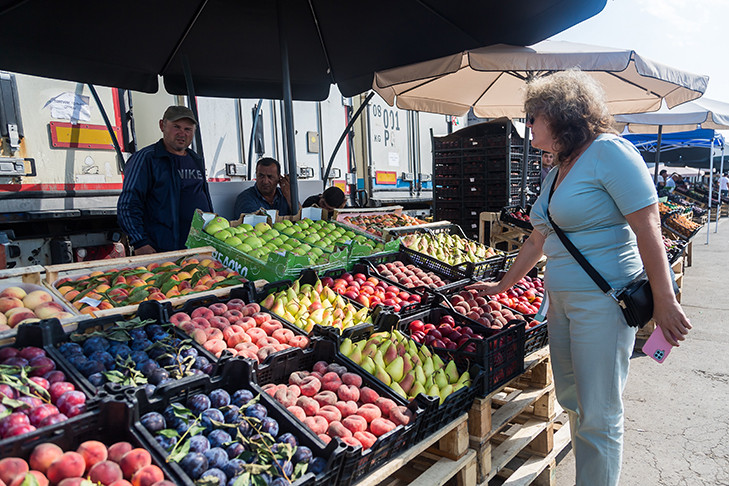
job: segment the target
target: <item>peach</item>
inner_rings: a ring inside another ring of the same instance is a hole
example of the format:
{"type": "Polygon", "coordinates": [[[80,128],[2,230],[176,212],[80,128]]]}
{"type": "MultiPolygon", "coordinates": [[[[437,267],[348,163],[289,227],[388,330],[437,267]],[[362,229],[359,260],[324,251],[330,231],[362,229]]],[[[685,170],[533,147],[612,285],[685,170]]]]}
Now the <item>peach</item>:
{"type": "Polygon", "coordinates": [[[47,292],[43,290],[37,290],[29,293],[24,297],[22,301],[24,306],[32,310],[44,303],[52,301],[52,296],[47,292]]]}
{"type": "Polygon", "coordinates": [[[354,434],[358,432],[363,432],[367,430],[368,426],[367,420],[362,417],[358,415],[350,415],[341,421],[342,425],[348,429],[354,434]]]}
{"type": "Polygon", "coordinates": [[[303,349],[307,347],[309,343],[309,339],[305,336],[299,335],[297,335],[291,338],[290,337],[288,344],[293,347],[297,347],[303,349]]]}
{"type": "Polygon", "coordinates": [[[356,374],[352,373],[344,373],[341,377],[342,382],[347,385],[351,385],[361,389],[362,383],[362,377],[356,374]]]}
{"type": "Polygon", "coordinates": [[[210,324],[208,320],[202,317],[193,317],[191,321],[195,326],[196,327],[202,329],[206,329],[210,327],[210,324]]]}
{"type": "Polygon", "coordinates": [[[360,398],[360,392],[359,388],[355,387],[354,385],[350,385],[342,384],[338,389],[336,393],[340,400],[347,401],[353,401],[357,402],[360,398]]]}
{"type": "Polygon", "coordinates": [[[233,310],[242,311],[242,310],[246,305],[244,301],[236,298],[237,299],[232,299],[225,304],[228,306],[229,311],[233,310]]]}
{"type": "Polygon", "coordinates": [[[0,461],[0,480],[7,484],[9,484],[18,477],[24,477],[29,470],[28,464],[23,459],[17,458],[5,458],[0,461]]]}
{"type": "Polygon", "coordinates": [[[398,406],[393,400],[384,397],[380,397],[375,401],[375,405],[379,407],[381,411],[383,416],[387,417],[390,413],[390,410],[398,406]]]}
{"type": "Polygon", "coordinates": [[[319,412],[318,410],[317,415],[323,417],[330,423],[334,421],[340,421],[342,418],[342,414],[336,406],[332,405],[325,405],[320,407],[319,412]]]}
{"type": "Polygon", "coordinates": [[[370,432],[376,436],[380,437],[386,434],[396,428],[396,425],[388,419],[380,418],[375,418],[370,424],[370,432]]]}
{"type": "Polygon", "coordinates": [[[266,336],[258,340],[255,344],[260,348],[266,346],[275,346],[280,344],[280,342],[274,338],[270,336],[266,336]]]}
{"type": "Polygon", "coordinates": [[[194,324],[190,321],[180,322],[179,327],[180,329],[187,334],[190,335],[197,329],[194,324]]]}
{"type": "Polygon", "coordinates": [[[346,417],[350,415],[356,414],[358,409],[357,403],[353,401],[339,401],[334,405],[338,408],[342,415],[342,417],[346,417]]]}
{"type": "Polygon", "coordinates": [[[272,336],[275,331],[283,328],[283,324],[276,320],[270,320],[259,324],[260,328],[264,330],[268,336],[272,336]]]}
{"type": "Polygon", "coordinates": [[[95,483],[99,482],[104,485],[109,485],[116,481],[123,479],[123,474],[119,465],[112,461],[107,460],[98,462],[91,467],[88,472],[88,476],[91,481],[95,483]]]}
{"type": "Polygon", "coordinates": [[[389,419],[397,425],[407,425],[413,420],[414,416],[413,412],[404,406],[396,406],[391,409],[389,413],[389,419]]]}
{"type": "Polygon", "coordinates": [[[212,327],[221,330],[221,331],[230,326],[230,323],[225,317],[216,315],[216,316],[211,317],[208,321],[212,327]]]}
{"type": "Polygon", "coordinates": [[[77,451],[84,459],[86,466],[86,472],[94,465],[99,462],[107,460],[108,456],[107,448],[102,442],[92,440],[81,443],[77,451]]]}
{"type": "Polygon", "coordinates": [[[317,415],[317,416],[306,417],[302,422],[313,431],[317,435],[326,433],[329,424],[325,418],[317,415]]]}
{"type": "Polygon", "coordinates": [[[207,342],[208,339],[206,333],[201,329],[196,329],[192,332],[191,336],[194,341],[201,345],[207,342]]]}
{"type": "Polygon", "coordinates": [[[161,469],[155,465],[148,465],[138,470],[132,477],[131,482],[133,486],[151,486],[156,482],[164,480],[164,475],[161,469]]]}
{"type": "Polygon", "coordinates": [[[316,396],[321,389],[322,384],[320,380],[313,376],[308,376],[302,380],[298,384],[301,389],[301,394],[307,396],[312,397],[316,396]]]}
{"type": "Polygon", "coordinates": [[[213,311],[205,307],[201,307],[194,309],[190,314],[191,318],[194,319],[198,317],[199,317],[203,318],[207,320],[214,316],[215,315],[213,311]]]}
{"type": "Polygon", "coordinates": [[[312,370],[321,374],[322,376],[328,372],[327,368],[329,363],[325,361],[318,361],[318,362],[314,364],[312,370]]]}
{"type": "Polygon", "coordinates": [[[325,390],[332,391],[336,392],[342,384],[342,382],[338,374],[334,372],[326,372],[321,379],[322,385],[322,389],[325,390]]]}
{"type": "Polygon", "coordinates": [[[274,398],[285,407],[287,408],[291,406],[296,405],[298,396],[293,393],[292,394],[288,388],[286,389],[278,389],[274,395],[274,398]]]}
{"type": "Polygon", "coordinates": [[[310,416],[316,415],[319,411],[320,405],[316,400],[310,397],[304,396],[300,396],[296,402],[296,406],[300,407],[304,411],[305,415],[310,416]]]}
{"type": "Polygon", "coordinates": [[[323,391],[313,396],[313,398],[322,406],[329,405],[334,405],[338,400],[337,396],[334,392],[328,391],[323,391]]]}
{"type": "Polygon", "coordinates": [[[251,317],[244,317],[239,320],[235,323],[240,326],[246,331],[255,327],[256,327],[256,323],[255,320],[251,317]]]}
{"type": "Polygon", "coordinates": [[[365,419],[369,423],[376,419],[382,416],[381,410],[376,405],[372,404],[364,404],[357,409],[357,414],[365,419]]]}
{"type": "Polygon", "coordinates": [[[0,313],[0,326],[4,326],[8,328],[6,329],[10,329],[10,328],[7,324],[7,318],[4,313],[0,313]]]}
{"type": "Polygon", "coordinates": [[[377,437],[371,433],[366,431],[361,432],[355,432],[353,436],[355,438],[361,443],[364,449],[368,449],[372,447],[373,444],[377,441],[377,437]]]}
{"type": "Polygon", "coordinates": [[[363,403],[374,403],[379,398],[380,398],[379,394],[375,391],[368,387],[364,387],[359,390],[360,392],[360,398],[363,403]]]}
{"type": "Polygon", "coordinates": [[[352,437],[352,432],[344,426],[341,422],[337,421],[332,421],[329,425],[326,432],[330,437],[338,437],[343,438],[348,437],[352,437]]]}
{"type": "Polygon", "coordinates": [[[203,344],[204,348],[217,357],[219,357],[223,350],[227,348],[227,345],[224,340],[220,339],[210,339],[203,344]]]}
{"type": "Polygon", "coordinates": [[[251,338],[252,342],[256,342],[262,338],[267,337],[267,336],[266,332],[262,329],[257,327],[253,327],[245,331],[251,338]]]}
{"type": "Polygon", "coordinates": [[[0,297],[0,312],[5,314],[8,311],[13,308],[24,307],[23,301],[17,298],[13,297],[0,297]]]}
{"type": "Polygon", "coordinates": [[[63,450],[58,445],[51,443],[44,443],[35,447],[30,455],[29,462],[30,468],[45,473],[52,462],[58,458],[63,454],[63,450]]]}
{"type": "Polygon", "coordinates": [[[221,316],[226,318],[230,323],[234,323],[244,317],[242,312],[240,310],[234,309],[229,309],[221,316]]]}
{"type": "Polygon", "coordinates": [[[33,319],[37,320],[37,316],[30,310],[25,310],[23,311],[17,312],[11,315],[8,319],[8,325],[13,328],[27,320],[33,319]]]}
{"type": "Polygon", "coordinates": [[[302,422],[305,419],[307,415],[306,414],[302,408],[296,405],[294,405],[287,408],[289,412],[302,422]]]}
{"type": "Polygon", "coordinates": [[[265,361],[268,357],[269,356],[277,351],[276,347],[272,346],[268,345],[270,346],[265,346],[261,348],[257,351],[256,356],[258,361],[261,362],[265,361]]]}
{"type": "Polygon", "coordinates": [[[60,320],[60,319],[64,319],[69,317],[73,317],[73,314],[69,313],[71,312],[61,311],[63,312],[59,312],[52,317],[54,317],[60,320]]]}
{"type": "Polygon", "coordinates": [[[37,306],[34,310],[35,315],[42,319],[47,319],[55,316],[59,313],[64,311],[63,307],[59,304],[55,302],[46,302],[37,306]]]}
{"type": "Polygon", "coordinates": [[[251,316],[255,321],[257,325],[261,326],[260,325],[271,320],[272,319],[271,315],[263,312],[257,312],[251,316]]]}
{"type": "Polygon", "coordinates": [[[37,484],[39,486],[48,486],[49,482],[45,475],[39,471],[31,470],[24,475],[16,477],[14,481],[8,484],[8,486],[21,486],[24,484],[37,484]],[[35,483],[31,481],[26,482],[28,475],[32,476],[35,480],[35,483]]]}
{"type": "Polygon", "coordinates": [[[186,313],[182,312],[177,312],[170,317],[170,322],[174,325],[179,327],[182,323],[191,321],[192,320],[191,316],[186,313]]]}
{"type": "Polygon", "coordinates": [[[125,478],[130,478],[139,470],[147,466],[151,465],[151,455],[147,450],[139,448],[135,448],[124,454],[119,463],[125,478]]]}
{"type": "Polygon", "coordinates": [[[46,474],[50,482],[55,484],[66,478],[82,477],[86,467],[83,456],[75,452],[70,451],[63,454],[49,466],[46,474]]]}
{"type": "Polygon", "coordinates": [[[239,326],[234,324],[222,329],[223,335],[223,337],[227,342],[230,337],[239,332],[244,332],[244,330],[239,326]]]}
{"type": "Polygon", "coordinates": [[[0,298],[6,297],[11,298],[22,300],[27,294],[25,290],[19,287],[8,287],[0,292],[0,298]]]}
{"type": "Polygon", "coordinates": [[[86,478],[80,477],[75,477],[71,478],[66,478],[56,485],[57,486],[83,486],[81,485],[87,482],[86,478]]]}
{"type": "Polygon", "coordinates": [[[221,330],[213,327],[211,327],[204,330],[204,331],[209,340],[214,339],[218,339],[222,340],[223,338],[223,334],[221,330]]]}
{"type": "Polygon", "coordinates": [[[332,441],[331,437],[323,433],[322,434],[318,434],[318,436],[324,443],[325,444],[330,444],[328,443],[332,441]]]}
{"type": "Polygon", "coordinates": [[[296,335],[294,333],[291,329],[282,328],[274,331],[271,335],[274,338],[280,343],[284,344],[289,343],[287,342],[296,335]]]}
{"type": "Polygon", "coordinates": [[[212,311],[215,316],[221,316],[227,312],[228,308],[226,304],[222,303],[215,303],[208,306],[208,309],[212,311]]]}

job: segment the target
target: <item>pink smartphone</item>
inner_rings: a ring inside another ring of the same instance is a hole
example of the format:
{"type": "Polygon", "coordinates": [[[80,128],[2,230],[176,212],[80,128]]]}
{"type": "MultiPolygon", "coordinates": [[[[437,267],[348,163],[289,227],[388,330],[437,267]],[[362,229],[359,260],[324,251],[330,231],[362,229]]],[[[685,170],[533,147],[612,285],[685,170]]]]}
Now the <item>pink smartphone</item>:
{"type": "Polygon", "coordinates": [[[671,344],[667,342],[660,327],[657,326],[646,342],[642,349],[643,353],[644,353],[659,363],[663,363],[667,357],[671,350],[672,346],[671,344]]]}

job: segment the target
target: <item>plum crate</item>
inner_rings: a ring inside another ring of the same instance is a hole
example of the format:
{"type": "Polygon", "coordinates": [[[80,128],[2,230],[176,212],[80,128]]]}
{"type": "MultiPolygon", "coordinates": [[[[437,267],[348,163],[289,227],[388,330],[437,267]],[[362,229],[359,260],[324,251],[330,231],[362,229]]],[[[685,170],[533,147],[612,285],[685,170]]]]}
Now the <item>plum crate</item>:
{"type": "MultiPolygon", "coordinates": [[[[402,250],[399,252],[378,257],[372,257],[363,259],[363,263],[368,265],[372,268],[375,275],[389,282],[395,282],[386,277],[382,277],[376,269],[376,265],[399,261],[403,262],[405,265],[412,264],[420,268],[416,261],[412,258],[412,254],[402,250]]],[[[457,279],[453,279],[448,275],[436,269],[429,269],[423,268],[423,270],[430,271],[436,274],[445,282],[447,282],[445,286],[436,288],[426,288],[426,292],[443,291],[453,288],[459,288],[467,284],[471,280],[466,278],[457,279]]]]}
{"type": "Polygon", "coordinates": [[[535,352],[548,345],[548,330],[547,321],[544,321],[535,326],[525,330],[524,345],[524,355],[525,357],[535,352]]]}
{"type": "MultiPolygon", "coordinates": [[[[212,295],[192,299],[188,301],[182,306],[178,308],[173,308],[169,302],[162,302],[166,315],[169,316],[165,322],[171,322],[170,318],[176,313],[181,312],[190,315],[196,309],[202,307],[209,307],[215,304],[226,304],[235,301],[246,305],[255,302],[252,296],[255,296],[255,286],[233,288],[227,298],[223,298],[212,295]]],[[[279,316],[265,308],[261,307],[259,312],[270,315],[274,319],[282,324],[284,328],[292,331],[295,336],[306,336],[307,334],[301,329],[279,316]]],[[[218,360],[224,360],[232,356],[229,349],[225,349],[219,357],[213,355],[213,359],[218,360]]]]}
{"type": "MultiPolygon", "coordinates": [[[[260,304],[262,309],[267,311],[290,328],[295,328],[306,334],[303,330],[287,320],[263,307],[262,303],[268,295],[291,287],[293,283],[291,280],[283,280],[264,285],[260,290],[256,290],[250,293],[247,300],[250,302],[256,302],[260,304]]],[[[353,332],[358,332],[362,330],[370,330],[374,329],[374,324],[377,318],[376,314],[372,311],[373,319],[373,324],[363,322],[354,326],[344,329],[339,333],[336,329],[329,326],[322,326],[316,323],[309,334],[310,337],[317,336],[328,335],[332,333],[339,334],[346,337],[353,332]]],[[[306,280],[301,280],[301,284],[312,283],[316,280],[316,273],[308,269],[301,273],[307,275],[306,280]]],[[[351,303],[355,308],[360,309],[362,308],[361,304],[352,301],[342,296],[345,301],[351,303]]]]}
{"type": "MultiPolygon", "coordinates": [[[[174,365],[181,369],[185,367],[185,379],[197,373],[191,366],[198,356],[204,358],[209,364],[208,372],[212,372],[217,366],[218,360],[213,355],[193,341],[184,333],[170,324],[165,323],[167,312],[164,307],[157,302],[142,302],[137,313],[138,322],[126,319],[130,316],[113,315],[81,321],[76,330],[68,333],[64,331],[57,319],[44,320],[39,324],[45,336],[45,349],[54,360],[62,365],[88,395],[93,396],[103,390],[118,392],[126,389],[143,388],[147,386],[147,380],[140,377],[141,369],[138,375],[128,368],[126,377],[136,376],[136,379],[123,379],[116,374],[111,376],[103,375],[103,380],[96,384],[92,383],[87,375],[70,361],[72,360],[61,352],[60,347],[83,343],[96,336],[108,335],[114,338],[107,341],[114,342],[129,341],[131,329],[123,326],[140,327],[139,322],[149,322],[144,326],[159,325],[168,334],[167,338],[153,342],[152,346],[145,348],[144,352],[167,346],[170,350],[175,349],[174,363],[163,367],[168,368],[174,365]],[[192,359],[184,357],[194,355],[192,359]]],[[[155,361],[162,359],[162,355],[170,355],[170,353],[155,351],[156,357],[147,356],[155,361]]],[[[116,353],[110,357],[115,360],[120,357],[116,353]]],[[[95,372],[102,373],[108,371],[99,369],[95,372]]],[[[124,353],[131,359],[131,353],[124,353]]],[[[137,351],[129,347],[132,352],[137,351]]]]}
{"type": "MultiPolygon", "coordinates": [[[[329,340],[317,340],[312,348],[305,350],[295,349],[277,356],[274,361],[267,366],[254,368],[253,377],[255,384],[261,387],[271,383],[288,383],[288,376],[297,371],[310,371],[319,360],[344,366],[350,372],[360,376],[364,386],[371,388],[381,396],[391,399],[398,405],[406,406],[414,415],[414,420],[406,425],[400,425],[378,438],[371,448],[365,450],[361,447],[348,446],[337,485],[350,486],[386,462],[392,459],[422,438],[421,429],[426,419],[427,411],[430,405],[428,400],[418,399],[407,401],[350,360],[339,353],[336,343],[329,340]]],[[[329,443],[339,442],[338,438],[329,443]]],[[[301,427],[308,430],[302,423],[301,427]]]]}
{"type": "MultiPolygon", "coordinates": [[[[48,431],[57,430],[62,427],[58,425],[70,422],[81,431],[85,430],[83,423],[86,417],[98,410],[100,402],[107,396],[104,392],[98,394],[85,390],[82,381],[76,378],[67,365],[47,351],[47,343],[49,339],[48,334],[44,327],[36,323],[19,326],[14,343],[0,347],[0,353],[3,357],[3,364],[16,367],[16,363],[8,363],[5,357],[15,353],[12,349],[35,348],[42,349],[47,357],[55,362],[55,370],[62,372],[65,376],[62,381],[72,383],[76,390],[85,393],[85,410],[78,415],[70,417],[64,421],[56,424],[39,427],[35,430],[11,437],[0,439],[0,451],[5,451],[5,447],[17,447],[8,445],[18,440],[22,442],[32,441],[41,435],[46,436],[48,431]]],[[[28,385],[16,382],[13,378],[14,374],[10,368],[5,368],[2,373],[2,386],[12,388],[19,398],[26,396],[39,397],[45,401],[39,394],[26,392],[28,385]]],[[[4,399],[11,390],[2,390],[0,395],[4,399]]],[[[4,403],[9,412],[16,409],[9,403],[4,403]]],[[[0,457],[7,457],[4,453],[0,457]]]]}
{"type": "Polygon", "coordinates": [[[531,206],[527,205],[527,207],[523,208],[518,205],[512,205],[502,208],[500,213],[499,218],[502,222],[528,230],[532,230],[533,228],[532,224],[528,221],[524,221],[517,218],[513,215],[515,211],[519,210],[528,215],[531,210],[531,206]]]}
{"type": "Polygon", "coordinates": [[[78,450],[79,445],[87,441],[98,441],[108,446],[118,442],[128,442],[132,448],[140,448],[149,451],[152,458],[152,464],[161,469],[166,479],[178,484],[177,479],[170,471],[165,461],[152,454],[152,448],[148,442],[143,439],[137,427],[130,423],[131,413],[131,404],[122,396],[114,396],[110,395],[99,402],[97,409],[53,425],[26,436],[20,436],[8,441],[0,442],[0,458],[18,457],[27,461],[33,450],[39,445],[46,443],[51,443],[57,445],[65,452],[78,450]]]}
{"type": "MultiPolygon", "coordinates": [[[[323,458],[326,464],[320,472],[307,471],[291,484],[298,486],[321,486],[335,484],[344,460],[346,447],[335,442],[325,445],[305,427],[293,420],[287,412],[283,411],[277,402],[252,383],[251,361],[232,359],[223,363],[213,376],[199,376],[192,380],[174,382],[160,386],[160,395],[152,400],[141,390],[137,390],[133,398],[132,421],[143,439],[152,445],[151,450],[153,457],[168,464],[168,468],[176,478],[175,484],[179,486],[193,486],[198,483],[185,472],[180,464],[169,457],[178,451],[174,447],[169,451],[159,443],[142,423],[142,417],[149,412],[163,413],[171,405],[184,407],[190,398],[200,394],[208,395],[215,390],[223,389],[232,397],[238,390],[247,390],[256,402],[264,406],[266,410],[266,416],[275,420],[278,425],[278,437],[287,433],[293,434],[297,439],[299,445],[308,447],[315,457],[323,458]]],[[[251,419],[243,419],[252,430],[249,437],[261,431],[256,429],[261,424],[251,419]]],[[[248,439],[239,441],[245,446],[248,439]]],[[[184,442],[180,449],[186,449],[184,442]]],[[[194,424],[199,423],[199,415],[194,424]]],[[[231,410],[226,406],[220,408],[231,410]]],[[[241,430],[236,426],[236,432],[241,430]]],[[[231,424],[236,421],[226,422],[231,424]]]]}

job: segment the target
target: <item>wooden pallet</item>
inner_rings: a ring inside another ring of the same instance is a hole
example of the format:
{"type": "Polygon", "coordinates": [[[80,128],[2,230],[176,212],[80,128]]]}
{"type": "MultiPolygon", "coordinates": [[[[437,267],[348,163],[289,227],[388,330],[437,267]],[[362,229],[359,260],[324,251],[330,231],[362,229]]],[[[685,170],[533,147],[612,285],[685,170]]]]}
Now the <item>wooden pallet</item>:
{"type": "Polygon", "coordinates": [[[506,243],[506,248],[500,248],[504,250],[511,251],[520,248],[525,240],[530,236],[532,231],[507,224],[499,220],[500,214],[496,212],[481,212],[479,219],[479,242],[485,245],[485,233],[486,225],[489,224],[489,246],[494,247],[498,244],[502,243],[506,243]]]}
{"type": "MultiPolygon", "coordinates": [[[[507,471],[511,477],[514,473],[507,466],[520,455],[527,469],[517,468],[518,476],[534,480],[550,467],[550,460],[546,460],[555,450],[554,433],[561,429],[562,422],[555,421],[562,411],[556,401],[548,348],[544,348],[525,358],[526,372],[484,398],[475,401],[469,414],[469,438],[471,448],[476,451],[478,462],[478,484],[486,485],[502,471],[507,471]]],[[[559,442],[561,452],[565,444],[559,442]]]]}
{"type": "Polygon", "coordinates": [[[468,425],[468,415],[464,414],[416,444],[371,473],[365,478],[357,482],[355,486],[373,486],[377,485],[398,486],[407,484],[413,486],[440,486],[454,481],[459,486],[474,486],[476,482],[476,452],[469,448],[468,425]]]}

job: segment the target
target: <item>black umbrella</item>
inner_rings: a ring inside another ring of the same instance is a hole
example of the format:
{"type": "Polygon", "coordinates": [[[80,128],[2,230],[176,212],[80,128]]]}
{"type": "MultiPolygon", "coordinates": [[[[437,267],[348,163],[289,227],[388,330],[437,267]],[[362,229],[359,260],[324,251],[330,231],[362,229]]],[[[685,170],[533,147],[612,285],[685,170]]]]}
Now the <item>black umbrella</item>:
{"type": "Polygon", "coordinates": [[[366,2],[307,0],[248,1],[244,0],[202,0],[198,1],[132,0],[121,2],[86,0],[63,2],[52,0],[0,0],[0,46],[0,69],[41,76],[150,92],[158,90],[157,75],[163,75],[165,86],[170,93],[220,97],[286,99],[287,145],[294,198],[296,189],[291,100],[326,100],[331,84],[336,83],[344,96],[353,96],[371,88],[374,72],[496,43],[527,45],[538,42],[602,11],[607,0],[515,0],[511,1],[371,0],[366,2]]]}

